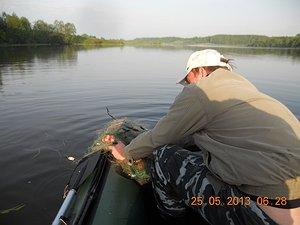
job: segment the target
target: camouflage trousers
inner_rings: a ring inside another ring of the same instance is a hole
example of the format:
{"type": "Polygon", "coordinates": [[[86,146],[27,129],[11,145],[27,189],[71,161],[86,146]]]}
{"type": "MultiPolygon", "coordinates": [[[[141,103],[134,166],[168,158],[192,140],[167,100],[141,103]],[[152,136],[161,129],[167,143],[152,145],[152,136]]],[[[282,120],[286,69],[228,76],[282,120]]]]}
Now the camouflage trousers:
{"type": "Polygon", "coordinates": [[[255,202],[249,199],[243,199],[243,196],[235,186],[228,185],[220,180],[209,171],[203,162],[201,151],[197,152],[192,152],[175,145],[165,145],[155,150],[153,154],[153,159],[150,164],[151,178],[158,209],[165,215],[175,217],[183,216],[187,208],[190,207],[202,216],[208,223],[217,225],[222,224],[226,224],[235,225],[240,224],[244,225],[277,224],[266,214],[258,206],[255,202]],[[235,199],[234,204],[230,204],[231,199],[235,199]],[[238,204],[235,203],[239,200],[238,204]]]}

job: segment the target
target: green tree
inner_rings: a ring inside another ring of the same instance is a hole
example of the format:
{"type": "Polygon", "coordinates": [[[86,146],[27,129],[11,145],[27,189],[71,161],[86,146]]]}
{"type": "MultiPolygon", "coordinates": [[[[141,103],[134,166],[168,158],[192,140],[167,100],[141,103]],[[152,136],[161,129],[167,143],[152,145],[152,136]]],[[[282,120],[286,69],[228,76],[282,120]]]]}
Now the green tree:
{"type": "Polygon", "coordinates": [[[6,14],[5,15],[4,11],[0,17],[0,43],[5,43],[6,41],[6,37],[7,27],[5,19],[6,15],[6,14]]]}
{"type": "Polygon", "coordinates": [[[63,35],[65,43],[70,44],[73,42],[75,34],[76,34],[76,29],[74,24],[70,23],[63,24],[65,23],[62,21],[55,20],[54,23],[54,28],[55,32],[56,32],[63,35]]]}
{"type": "Polygon", "coordinates": [[[41,20],[38,20],[34,23],[33,28],[33,38],[36,43],[48,43],[50,42],[49,37],[51,33],[53,28],[45,22],[41,20]]]}

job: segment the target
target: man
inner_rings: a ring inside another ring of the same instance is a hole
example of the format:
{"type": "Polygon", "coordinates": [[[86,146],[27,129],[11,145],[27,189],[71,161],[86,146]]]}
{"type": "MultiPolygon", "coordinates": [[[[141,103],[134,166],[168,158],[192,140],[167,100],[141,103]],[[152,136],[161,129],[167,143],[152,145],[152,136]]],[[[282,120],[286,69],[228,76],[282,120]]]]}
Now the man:
{"type": "MultiPolygon", "coordinates": [[[[158,207],[165,215],[182,216],[187,207],[192,207],[198,212],[211,224],[300,224],[300,124],[296,117],[282,104],[276,100],[258,91],[254,85],[237,73],[233,72],[228,60],[218,52],[214,50],[207,49],[193,53],[188,60],[185,77],[179,82],[185,86],[174,102],[165,116],[161,118],[153,129],[138,136],[127,147],[120,143],[110,148],[114,156],[119,160],[126,160],[131,161],[153,155],[153,162],[151,166],[151,176],[158,207]],[[193,140],[199,151],[194,152],[184,149],[183,143],[187,140],[193,140]]],[[[107,136],[106,141],[113,141],[113,137],[107,136]]]]}

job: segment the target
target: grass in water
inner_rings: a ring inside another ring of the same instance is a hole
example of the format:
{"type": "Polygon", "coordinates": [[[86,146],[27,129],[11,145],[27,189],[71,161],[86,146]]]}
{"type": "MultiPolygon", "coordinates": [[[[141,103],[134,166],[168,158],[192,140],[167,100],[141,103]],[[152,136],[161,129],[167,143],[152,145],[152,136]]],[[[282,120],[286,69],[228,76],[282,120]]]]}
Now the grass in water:
{"type": "Polygon", "coordinates": [[[8,209],[2,210],[0,210],[0,214],[7,214],[13,212],[18,211],[25,207],[26,205],[23,203],[21,203],[16,206],[8,209]]]}

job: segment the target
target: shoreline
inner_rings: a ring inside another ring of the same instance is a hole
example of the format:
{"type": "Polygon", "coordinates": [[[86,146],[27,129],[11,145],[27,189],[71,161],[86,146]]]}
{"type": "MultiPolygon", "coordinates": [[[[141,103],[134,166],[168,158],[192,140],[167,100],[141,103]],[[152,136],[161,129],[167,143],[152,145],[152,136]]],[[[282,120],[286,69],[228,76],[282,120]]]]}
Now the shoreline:
{"type": "Polygon", "coordinates": [[[115,46],[123,46],[126,44],[109,44],[111,43],[95,45],[95,44],[63,44],[35,44],[31,43],[29,44],[0,44],[0,47],[33,47],[46,46],[55,47],[59,46],[63,47],[70,46],[70,47],[75,46],[93,46],[98,47],[115,46]]]}
{"type": "Polygon", "coordinates": [[[125,46],[140,47],[156,47],[154,48],[160,47],[164,48],[165,47],[184,48],[195,47],[216,48],[226,48],[245,49],[265,49],[292,50],[300,50],[300,48],[286,47],[255,47],[247,46],[229,45],[215,45],[197,44],[171,44],[163,43],[161,44],[125,44],[125,46]]]}
{"type": "Polygon", "coordinates": [[[259,47],[243,46],[227,45],[208,45],[196,44],[193,44],[189,45],[185,45],[183,46],[194,47],[210,47],[214,48],[213,47],[224,48],[228,48],[245,49],[300,49],[300,48],[286,47],[259,47]]]}
{"type": "Polygon", "coordinates": [[[187,47],[193,47],[222,48],[226,48],[245,49],[268,49],[289,50],[300,50],[300,48],[286,47],[257,47],[245,46],[225,45],[216,45],[196,44],[181,45],[167,44],[116,44],[112,44],[110,43],[98,45],[90,44],[79,44],[81,43],[75,44],[37,44],[32,43],[28,44],[0,44],[0,47],[38,47],[42,46],[57,47],[59,46],[64,47],[71,46],[69,47],[79,46],[100,47],[122,47],[126,46],[133,47],[162,47],[178,47],[182,48],[187,47]]]}

